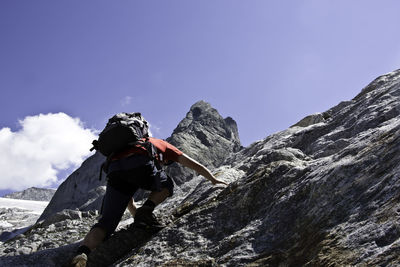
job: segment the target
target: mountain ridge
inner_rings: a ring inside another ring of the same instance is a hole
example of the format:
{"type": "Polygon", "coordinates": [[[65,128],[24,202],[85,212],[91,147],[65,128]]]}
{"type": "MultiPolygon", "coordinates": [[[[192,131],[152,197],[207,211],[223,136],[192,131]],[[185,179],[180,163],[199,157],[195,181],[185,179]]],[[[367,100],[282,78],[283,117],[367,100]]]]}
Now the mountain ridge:
{"type": "Polygon", "coordinates": [[[45,201],[50,201],[56,191],[56,189],[41,188],[35,187],[31,187],[22,191],[14,192],[3,196],[3,198],[19,199],[24,200],[45,201]]]}

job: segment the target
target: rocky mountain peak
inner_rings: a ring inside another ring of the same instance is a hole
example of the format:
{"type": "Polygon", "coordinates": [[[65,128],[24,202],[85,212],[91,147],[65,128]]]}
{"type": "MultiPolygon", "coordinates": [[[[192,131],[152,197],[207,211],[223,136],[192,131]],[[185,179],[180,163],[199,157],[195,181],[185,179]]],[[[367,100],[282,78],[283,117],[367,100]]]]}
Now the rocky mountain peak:
{"type": "MultiPolygon", "coordinates": [[[[236,122],[232,118],[228,117],[224,119],[209,103],[203,101],[199,101],[192,106],[186,116],[178,125],[171,136],[167,141],[174,145],[191,157],[197,160],[209,168],[214,168],[220,166],[226,159],[229,155],[240,150],[241,146],[236,122]]],[[[168,168],[168,172],[175,180],[176,184],[181,184],[195,175],[192,171],[178,165],[175,165],[168,168]]]]}
{"type": "Polygon", "coordinates": [[[197,102],[191,106],[190,110],[187,115],[187,118],[192,117],[194,121],[195,120],[201,120],[201,117],[210,117],[210,115],[212,115],[218,117],[220,116],[217,111],[213,108],[212,108],[210,104],[202,100],[197,102]]]}
{"type": "Polygon", "coordinates": [[[241,146],[236,122],[230,117],[224,118],[219,114],[217,110],[213,108],[210,104],[204,101],[199,101],[191,106],[190,111],[186,115],[186,116],[178,125],[173,134],[169,140],[176,135],[183,133],[187,133],[194,134],[207,146],[211,145],[201,132],[207,132],[214,135],[219,135],[227,140],[232,141],[232,151],[237,152],[241,146]]]}

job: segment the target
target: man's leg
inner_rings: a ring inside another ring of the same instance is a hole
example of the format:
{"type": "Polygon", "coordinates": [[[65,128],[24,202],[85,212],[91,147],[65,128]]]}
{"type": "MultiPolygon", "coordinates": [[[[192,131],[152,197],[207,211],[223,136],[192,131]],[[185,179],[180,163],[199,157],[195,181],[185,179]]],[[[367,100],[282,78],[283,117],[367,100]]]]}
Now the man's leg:
{"type": "Polygon", "coordinates": [[[73,260],[74,266],[86,266],[82,263],[86,263],[87,257],[93,249],[97,247],[106,237],[111,235],[115,230],[129,202],[132,197],[133,193],[129,192],[124,193],[118,190],[109,184],[108,183],[107,187],[100,218],[98,223],[94,225],[84,239],[80,247],[78,248],[77,255],[73,260]]]}
{"type": "Polygon", "coordinates": [[[100,227],[93,227],[85,237],[82,243],[82,245],[87,247],[91,250],[92,250],[98,246],[105,238],[107,233],[105,232],[107,231],[100,227]]]}
{"type": "Polygon", "coordinates": [[[159,171],[154,167],[154,177],[147,177],[152,179],[153,183],[151,187],[152,192],[150,194],[146,202],[141,207],[137,209],[135,217],[135,225],[142,226],[161,229],[165,226],[160,224],[156,218],[153,213],[154,208],[159,204],[163,202],[166,198],[173,195],[173,189],[174,185],[172,179],[166,175],[165,171],[159,171]]]}
{"type": "Polygon", "coordinates": [[[148,198],[148,200],[152,201],[155,205],[156,206],[161,203],[168,197],[172,196],[173,192],[174,184],[172,180],[164,171],[160,171],[157,176],[157,180],[158,178],[161,186],[162,187],[158,190],[153,190],[150,194],[148,198]]]}
{"type": "Polygon", "coordinates": [[[93,227],[85,237],[77,252],[75,257],[72,260],[71,264],[76,267],[85,267],[87,262],[87,257],[93,249],[97,247],[104,239],[106,236],[106,230],[103,229],[99,227],[93,227]]]}
{"type": "Polygon", "coordinates": [[[164,188],[160,191],[152,191],[149,196],[148,199],[152,201],[155,205],[156,206],[161,203],[169,196],[170,196],[170,192],[169,189],[165,188],[164,188]]]}
{"type": "Polygon", "coordinates": [[[135,217],[136,212],[137,208],[133,198],[131,198],[131,200],[129,202],[127,207],[132,216],[135,217]]]}
{"type": "Polygon", "coordinates": [[[141,226],[148,226],[152,228],[160,229],[164,228],[164,224],[163,226],[156,218],[153,213],[155,207],[159,204],[163,202],[170,194],[170,193],[169,189],[165,188],[164,188],[160,191],[152,191],[149,196],[149,197],[145,203],[141,207],[137,209],[135,217],[135,224],[141,226]]]}

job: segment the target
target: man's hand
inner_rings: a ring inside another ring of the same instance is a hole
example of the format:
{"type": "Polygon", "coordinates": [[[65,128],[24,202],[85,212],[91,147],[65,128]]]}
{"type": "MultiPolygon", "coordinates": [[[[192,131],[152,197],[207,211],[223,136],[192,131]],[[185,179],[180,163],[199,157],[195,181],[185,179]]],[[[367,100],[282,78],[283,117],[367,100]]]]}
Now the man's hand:
{"type": "Polygon", "coordinates": [[[211,179],[209,180],[214,184],[212,185],[221,184],[228,185],[227,183],[221,180],[214,178],[222,174],[222,172],[216,172],[218,173],[213,174],[211,179]]]}
{"type": "Polygon", "coordinates": [[[219,180],[214,177],[215,178],[210,181],[214,184],[212,185],[221,184],[228,186],[226,185],[229,185],[225,182],[221,180],[219,180]]]}

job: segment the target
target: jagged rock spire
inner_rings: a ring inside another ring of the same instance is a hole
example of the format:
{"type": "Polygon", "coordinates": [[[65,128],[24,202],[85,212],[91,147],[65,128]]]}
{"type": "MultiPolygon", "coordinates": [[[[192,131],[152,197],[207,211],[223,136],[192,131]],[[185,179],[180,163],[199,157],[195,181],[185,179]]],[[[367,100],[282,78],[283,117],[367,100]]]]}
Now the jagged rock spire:
{"type": "MultiPolygon", "coordinates": [[[[220,166],[230,154],[238,151],[241,147],[238,131],[237,124],[232,118],[228,117],[224,119],[209,103],[203,101],[199,101],[192,106],[186,116],[178,125],[171,136],[167,141],[174,145],[193,158],[197,160],[211,169],[220,166]]],[[[170,167],[168,171],[178,184],[185,182],[194,175],[191,171],[181,166],[176,165],[170,167]]]]}

